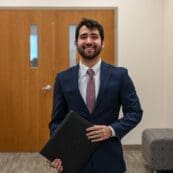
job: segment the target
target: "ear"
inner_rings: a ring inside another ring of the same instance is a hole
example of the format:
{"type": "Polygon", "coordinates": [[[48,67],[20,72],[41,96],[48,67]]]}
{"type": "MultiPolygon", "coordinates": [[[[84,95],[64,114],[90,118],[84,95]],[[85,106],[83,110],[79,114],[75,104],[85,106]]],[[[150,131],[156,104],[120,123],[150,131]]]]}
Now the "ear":
{"type": "Polygon", "coordinates": [[[104,48],[104,41],[102,44],[102,48],[104,48]]]}

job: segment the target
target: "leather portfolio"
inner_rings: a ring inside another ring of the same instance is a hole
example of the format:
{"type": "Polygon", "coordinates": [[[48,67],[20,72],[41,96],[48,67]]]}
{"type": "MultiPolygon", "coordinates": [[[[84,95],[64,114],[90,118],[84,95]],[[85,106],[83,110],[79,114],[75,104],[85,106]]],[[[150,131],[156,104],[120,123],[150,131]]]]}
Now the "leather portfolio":
{"type": "Polygon", "coordinates": [[[86,135],[86,128],[92,126],[92,123],[87,120],[77,113],[73,111],[70,111],[66,116],[65,118],[61,123],[56,130],[54,134],[48,141],[42,149],[41,148],[40,154],[47,158],[48,160],[52,161],[56,158],[60,158],[62,160],[63,168],[63,173],[79,173],[80,170],[84,165],[98,145],[100,143],[94,143],[89,140],[86,135]]]}

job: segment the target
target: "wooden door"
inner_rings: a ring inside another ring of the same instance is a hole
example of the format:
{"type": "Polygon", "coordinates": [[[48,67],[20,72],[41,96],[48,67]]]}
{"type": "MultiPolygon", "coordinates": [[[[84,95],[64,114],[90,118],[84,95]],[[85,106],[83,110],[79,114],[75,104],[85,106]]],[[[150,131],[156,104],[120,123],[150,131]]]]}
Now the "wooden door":
{"type": "Polygon", "coordinates": [[[1,25],[0,30],[0,106],[0,151],[38,151],[43,145],[49,137],[48,123],[51,117],[52,99],[52,90],[56,73],[64,69],[69,67],[69,26],[77,24],[82,17],[89,17],[97,19],[104,25],[105,31],[105,46],[101,56],[103,59],[109,63],[115,64],[116,46],[116,29],[115,22],[116,10],[0,10],[0,21],[1,25]],[[29,40],[30,26],[32,25],[36,25],[38,29],[38,66],[34,67],[30,66],[29,53],[29,40]]]}

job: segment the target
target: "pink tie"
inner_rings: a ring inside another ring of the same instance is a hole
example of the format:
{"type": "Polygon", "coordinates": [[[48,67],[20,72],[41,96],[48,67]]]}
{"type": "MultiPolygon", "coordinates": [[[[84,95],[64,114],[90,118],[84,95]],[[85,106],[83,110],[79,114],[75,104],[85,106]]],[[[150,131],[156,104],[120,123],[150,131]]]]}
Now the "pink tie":
{"type": "Polygon", "coordinates": [[[91,114],[92,112],[94,107],[95,99],[95,84],[93,76],[94,76],[94,71],[92,69],[88,69],[87,72],[88,76],[89,76],[87,84],[86,93],[86,104],[88,109],[91,114]]]}

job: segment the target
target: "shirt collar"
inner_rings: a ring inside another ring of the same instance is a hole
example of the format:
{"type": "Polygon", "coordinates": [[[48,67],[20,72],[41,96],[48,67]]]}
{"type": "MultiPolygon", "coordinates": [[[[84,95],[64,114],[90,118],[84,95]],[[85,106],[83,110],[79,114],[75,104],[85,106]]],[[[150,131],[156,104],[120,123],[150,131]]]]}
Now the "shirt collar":
{"type": "MultiPolygon", "coordinates": [[[[83,64],[82,63],[80,60],[79,65],[80,71],[82,76],[85,75],[86,75],[86,73],[89,68],[89,67],[83,64]]],[[[99,61],[93,66],[92,66],[91,70],[92,68],[95,73],[95,75],[99,72],[101,64],[101,59],[99,59],[99,61]]]]}

